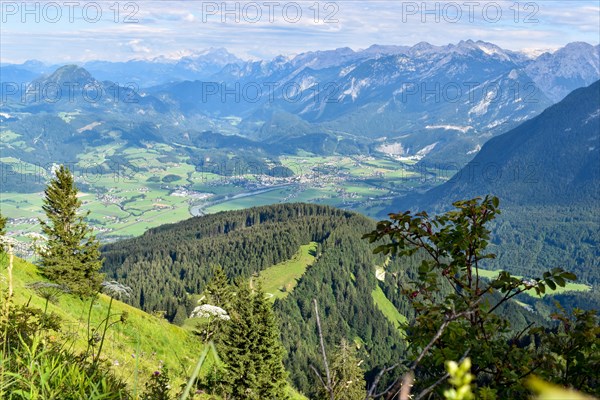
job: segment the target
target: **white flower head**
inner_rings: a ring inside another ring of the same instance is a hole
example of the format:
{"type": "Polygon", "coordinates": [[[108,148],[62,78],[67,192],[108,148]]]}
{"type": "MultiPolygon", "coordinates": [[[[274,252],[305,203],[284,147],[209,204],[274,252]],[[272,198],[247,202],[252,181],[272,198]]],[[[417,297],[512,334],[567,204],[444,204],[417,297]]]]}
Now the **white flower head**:
{"type": "Polygon", "coordinates": [[[208,304],[204,304],[199,306],[195,307],[190,316],[190,318],[207,318],[214,317],[218,319],[225,320],[231,319],[227,312],[223,309],[219,307],[208,304]]]}
{"type": "Polygon", "coordinates": [[[119,298],[127,297],[127,298],[131,296],[132,290],[130,287],[126,286],[115,281],[106,281],[101,284],[104,292],[110,296],[114,298],[119,298]]]}

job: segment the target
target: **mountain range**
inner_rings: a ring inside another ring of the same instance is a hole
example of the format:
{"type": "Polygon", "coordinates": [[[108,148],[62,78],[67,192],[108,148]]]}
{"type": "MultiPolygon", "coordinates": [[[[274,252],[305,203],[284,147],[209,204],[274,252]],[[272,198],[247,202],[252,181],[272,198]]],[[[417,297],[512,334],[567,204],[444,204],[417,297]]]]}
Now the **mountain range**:
{"type": "Polygon", "coordinates": [[[576,90],[538,116],[503,134],[489,140],[472,160],[448,181],[424,193],[396,199],[388,211],[393,212],[404,210],[426,210],[434,213],[449,209],[452,203],[459,200],[492,195],[500,197],[502,213],[498,218],[494,227],[493,247],[497,250],[498,258],[489,262],[491,269],[505,269],[533,275],[545,268],[560,266],[575,271],[580,280],[597,285],[600,281],[600,215],[597,208],[600,203],[600,80],[591,85],[576,90]]]}
{"type": "Polygon", "coordinates": [[[359,52],[348,48],[304,53],[293,57],[281,56],[269,61],[243,61],[221,48],[188,54],[177,59],[160,58],[119,63],[96,61],[54,68],[35,61],[0,67],[2,78],[0,113],[4,131],[17,136],[20,147],[3,138],[1,145],[3,156],[41,164],[64,161],[58,148],[69,148],[71,153],[81,154],[90,148],[119,139],[134,146],[144,143],[179,143],[190,148],[202,143],[203,132],[226,136],[218,143],[227,143],[226,151],[238,153],[242,147],[256,149],[263,155],[295,154],[299,149],[320,155],[384,153],[392,157],[411,157],[424,163],[462,166],[473,158],[487,140],[532,118],[576,88],[590,84],[600,78],[599,46],[574,42],[553,53],[545,53],[534,58],[484,42],[469,40],[444,46],[435,46],[424,42],[413,46],[372,46],[359,52]]]}
{"type": "Polygon", "coordinates": [[[448,204],[463,198],[492,194],[498,196],[511,205],[563,205],[588,204],[600,201],[600,80],[591,85],[574,91],[558,103],[514,129],[490,139],[472,160],[447,182],[438,186],[423,194],[401,200],[406,206],[412,202],[420,207],[448,204]]]}

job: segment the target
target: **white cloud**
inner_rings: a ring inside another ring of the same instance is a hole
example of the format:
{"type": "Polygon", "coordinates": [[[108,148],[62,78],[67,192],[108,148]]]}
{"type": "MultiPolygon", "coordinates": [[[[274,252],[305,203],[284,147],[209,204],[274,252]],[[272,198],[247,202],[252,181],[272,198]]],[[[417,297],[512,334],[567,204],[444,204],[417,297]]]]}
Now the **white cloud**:
{"type": "Polygon", "coordinates": [[[145,54],[151,53],[151,51],[149,47],[142,45],[142,40],[138,39],[133,39],[135,40],[130,40],[127,44],[133,52],[140,53],[147,53],[145,54]]]}
{"type": "MultiPolygon", "coordinates": [[[[302,7],[302,17],[294,23],[291,9],[286,16],[280,8],[275,10],[271,21],[267,10],[263,8],[260,20],[253,22],[251,13],[243,14],[244,2],[239,3],[240,23],[235,23],[231,15],[224,24],[219,11],[207,16],[206,2],[194,1],[152,1],[136,2],[138,8],[134,16],[139,23],[123,23],[126,12],[122,9],[117,23],[107,7],[100,23],[91,24],[78,17],[75,22],[24,24],[14,19],[3,25],[0,40],[3,61],[18,62],[34,58],[54,62],[90,55],[84,50],[94,49],[93,54],[102,59],[123,60],[142,57],[150,58],[187,49],[196,51],[211,47],[224,47],[239,56],[253,58],[271,58],[279,54],[291,54],[312,50],[344,47],[365,48],[375,43],[380,44],[410,45],[423,41],[443,45],[468,39],[489,41],[511,50],[559,48],[572,41],[586,41],[596,45],[600,36],[600,8],[589,1],[549,2],[536,2],[538,7],[533,17],[538,19],[538,23],[524,23],[524,18],[533,11],[523,9],[525,2],[517,2],[521,8],[515,23],[514,0],[496,0],[502,11],[502,18],[493,24],[482,12],[484,5],[493,2],[482,1],[480,7],[475,9],[473,21],[469,21],[468,9],[462,9],[462,20],[451,24],[452,15],[442,12],[437,15],[407,12],[407,4],[422,5],[420,1],[411,2],[390,0],[348,1],[334,2],[338,6],[325,9],[326,2],[298,2],[302,7]],[[314,4],[320,5],[319,13],[315,15],[314,4]],[[339,22],[328,23],[327,18],[339,22]]],[[[445,2],[437,2],[441,11],[445,2]]],[[[228,3],[229,10],[233,8],[233,3],[228,3]]]]}

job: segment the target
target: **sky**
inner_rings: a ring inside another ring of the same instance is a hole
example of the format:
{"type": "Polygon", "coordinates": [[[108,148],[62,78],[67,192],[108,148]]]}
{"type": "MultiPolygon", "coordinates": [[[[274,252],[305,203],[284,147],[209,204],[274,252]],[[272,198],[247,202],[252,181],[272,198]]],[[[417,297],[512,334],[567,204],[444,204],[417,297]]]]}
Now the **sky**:
{"type": "Polygon", "coordinates": [[[134,59],[150,59],[160,56],[176,58],[213,47],[223,47],[242,59],[270,59],[278,55],[292,56],[301,52],[349,47],[355,50],[366,48],[373,44],[388,45],[412,45],[424,41],[436,45],[443,45],[469,39],[488,41],[510,50],[553,50],[575,41],[582,41],[597,45],[600,39],[600,0],[519,2],[514,0],[480,1],[398,1],[394,0],[284,1],[265,0],[253,1],[134,1],[108,0],[86,1],[68,0],[27,2],[0,0],[0,62],[5,63],[19,63],[33,59],[54,63],[96,60],[123,61],[134,59]]]}

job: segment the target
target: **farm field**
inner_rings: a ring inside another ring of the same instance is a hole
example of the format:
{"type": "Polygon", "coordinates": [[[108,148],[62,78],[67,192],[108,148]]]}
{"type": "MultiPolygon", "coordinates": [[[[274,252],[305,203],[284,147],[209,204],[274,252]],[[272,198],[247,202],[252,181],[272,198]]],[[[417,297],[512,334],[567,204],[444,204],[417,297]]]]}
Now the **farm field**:
{"type": "MultiPolygon", "coordinates": [[[[378,157],[352,156],[315,156],[307,153],[297,156],[281,156],[278,161],[296,174],[290,177],[274,177],[263,175],[247,175],[227,176],[196,169],[189,158],[179,154],[176,147],[160,144],[124,148],[124,143],[116,143],[93,148],[78,157],[77,162],[71,165],[80,193],[83,210],[91,212],[87,218],[99,238],[104,242],[141,235],[148,229],[164,224],[176,222],[192,216],[286,202],[304,202],[325,204],[360,212],[374,217],[399,195],[417,189],[426,189],[432,182],[428,179],[422,179],[414,166],[382,155],[378,157]]],[[[25,243],[40,233],[38,218],[44,218],[42,207],[43,192],[34,193],[3,192],[0,198],[0,207],[9,220],[8,229],[12,236],[25,243]]],[[[50,171],[34,165],[25,165],[15,158],[1,158],[3,163],[35,172],[32,176],[40,185],[49,180],[50,171]]],[[[4,140],[12,143],[19,139],[18,135],[9,133],[4,140]]],[[[24,247],[19,254],[30,258],[33,253],[24,247]]]]}

